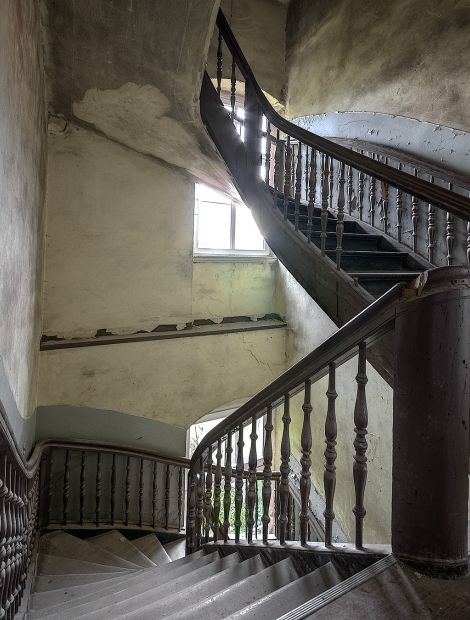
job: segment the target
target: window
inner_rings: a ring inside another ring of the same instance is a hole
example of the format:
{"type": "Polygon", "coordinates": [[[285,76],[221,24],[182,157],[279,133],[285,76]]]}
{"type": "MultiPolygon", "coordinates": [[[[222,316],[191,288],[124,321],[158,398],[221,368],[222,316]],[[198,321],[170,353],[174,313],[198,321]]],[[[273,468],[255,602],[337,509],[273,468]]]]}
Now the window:
{"type": "Polygon", "coordinates": [[[232,201],[225,195],[201,184],[197,184],[196,189],[194,254],[198,256],[268,256],[270,252],[256,224],[250,211],[246,206],[239,202],[232,201]]]}

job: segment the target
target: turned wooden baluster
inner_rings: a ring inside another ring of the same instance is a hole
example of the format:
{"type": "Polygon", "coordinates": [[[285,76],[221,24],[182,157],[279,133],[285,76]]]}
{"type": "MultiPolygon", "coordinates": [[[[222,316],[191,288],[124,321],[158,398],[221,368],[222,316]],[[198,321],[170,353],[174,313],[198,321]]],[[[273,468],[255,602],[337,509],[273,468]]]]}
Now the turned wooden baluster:
{"type": "MultiPolygon", "coordinates": [[[[411,202],[412,206],[412,246],[413,252],[417,252],[418,240],[418,234],[419,212],[419,202],[416,196],[412,196],[411,202]]],[[[418,175],[418,169],[415,167],[413,173],[416,178],[418,175]]]]}
{"type": "Polygon", "coordinates": [[[467,223],[467,229],[466,227],[467,235],[467,245],[466,250],[467,260],[467,264],[469,264],[470,266],[470,221],[468,222],[467,223]]]}
{"type": "Polygon", "coordinates": [[[299,141],[297,152],[296,174],[295,191],[295,198],[294,196],[295,203],[294,218],[295,230],[298,231],[299,227],[300,202],[301,200],[302,176],[302,145],[299,141]]]}
{"type": "Polygon", "coordinates": [[[12,465],[10,467],[10,476],[9,487],[10,489],[9,500],[11,523],[11,536],[9,570],[10,576],[9,580],[8,599],[7,607],[9,612],[7,617],[13,617],[13,610],[12,606],[14,602],[15,581],[16,577],[16,551],[17,533],[16,510],[15,478],[16,477],[16,473],[12,465]]]}
{"type": "MultiPolygon", "coordinates": [[[[365,187],[365,174],[361,171],[359,171],[358,178],[358,204],[359,218],[362,222],[363,216],[364,201],[365,187]]],[[[363,155],[363,151],[360,151],[361,155],[363,155]]]]}
{"type": "MultiPolygon", "coordinates": [[[[389,187],[388,183],[381,181],[381,219],[383,230],[386,234],[388,233],[389,215],[389,187]]],[[[385,165],[388,165],[388,157],[385,157],[385,165]]]]}
{"type": "Polygon", "coordinates": [[[213,481],[212,472],[212,444],[208,449],[208,456],[206,464],[206,475],[205,498],[205,505],[204,509],[205,517],[205,541],[209,542],[210,535],[210,531],[212,524],[212,479],[213,481]]]}
{"type": "Polygon", "coordinates": [[[309,196],[309,172],[310,174],[309,165],[310,156],[309,153],[309,148],[307,144],[305,147],[305,166],[304,170],[305,196],[305,201],[308,202],[309,196]]]}
{"type": "Polygon", "coordinates": [[[276,478],[274,485],[274,526],[275,534],[276,538],[279,538],[279,524],[280,506],[279,487],[280,483],[279,478],[276,478]]]}
{"type": "Polygon", "coordinates": [[[129,524],[129,519],[130,499],[131,495],[130,482],[130,458],[131,457],[127,456],[126,461],[126,467],[125,490],[125,507],[124,522],[126,526],[129,524]]]}
{"type": "MultiPolygon", "coordinates": [[[[397,230],[397,238],[398,242],[402,242],[402,232],[403,226],[402,222],[403,218],[403,194],[401,190],[397,188],[396,193],[396,212],[397,222],[396,226],[397,230]]],[[[401,173],[403,167],[401,161],[398,165],[398,169],[401,173]]]]}
{"type": "Polygon", "coordinates": [[[13,549],[13,527],[11,511],[11,500],[13,496],[11,489],[11,468],[6,457],[5,462],[6,466],[5,471],[5,506],[6,516],[5,553],[4,572],[5,576],[3,581],[2,602],[2,607],[5,611],[7,617],[9,617],[8,611],[10,604],[10,599],[9,599],[11,583],[11,557],[13,549]]]}
{"type": "Polygon", "coordinates": [[[222,473],[222,444],[220,438],[217,445],[216,462],[216,467],[214,479],[214,505],[213,509],[214,525],[214,541],[217,542],[219,533],[220,514],[221,504],[221,495],[222,473]]]}
{"type": "Polygon", "coordinates": [[[165,529],[168,529],[169,525],[170,507],[170,466],[171,465],[167,464],[165,474],[165,529]]]}
{"type": "Polygon", "coordinates": [[[280,138],[280,132],[277,128],[276,135],[276,145],[274,159],[274,183],[273,200],[273,204],[274,208],[278,209],[278,201],[282,186],[282,167],[284,146],[284,142],[280,138]]]}
{"type": "Polygon", "coordinates": [[[312,445],[312,436],[310,419],[312,410],[311,401],[311,380],[307,379],[305,382],[304,402],[302,407],[303,413],[303,422],[301,436],[301,448],[302,454],[300,462],[301,466],[300,491],[301,499],[300,522],[300,536],[301,544],[305,545],[308,539],[309,503],[311,484],[311,475],[310,471],[311,465],[311,459],[310,457],[312,445]]]}
{"type": "Polygon", "coordinates": [[[7,592],[6,572],[7,552],[8,529],[7,514],[7,501],[6,499],[8,494],[7,477],[7,457],[5,453],[3,459],[1,476],[0,495],[0,535],[1,539],[0,544],[0,584],[1,588],[0,593],[0,614],[2,618],[6,616],[5,599],[7,592]]]}
{"type": "Polygon", "coordinates": [[[231,492],[232,462],[231,456],[233,451],[232,446],[232,433],[230,430],[227,435],[226,448],[225,450],[226,456],[224,478],[225,478],[224,487],[224,498],[223,502],[224,514],[224,543],[228,542],[230,522],[231,492]]]}
{"type": "Polygon", "coordinates": [[[255,538],[257,541],[258,537],[258,533],[259,513],[259,497],[258,480],[256,480],[255,489],[255,517],[254,532],[255,538]]]}
{"type": "Polygon", "coordinates": [[[291,175],[290,188],[292,199],[293,197],[295,201],[296,172],[296,146],[297,145],[293,144],[291,150],[291,166],[290,164],[291,175]]]}
{"type": "Polygon", "coordinates": [[[113,453],[112,458],[111,474],[110,491],[110,517],[111,525],[114,525],[115,521],[115,513],[116,491],[116,455],[113,453]]]}
{"type": "Polygon", "coordinates": [[[333,203],[334,183],[334,161],[333,157],[328,158],[330,162],[329,175],[329,207],[332,211],[333,207],[333,203]]]}
{"type": "Polygon", "coordinates": [[[345,195],[344,191],[345,179],[345,167],[344,163],[340,162],[339,165],[338,191],[337,212],[336,239],[337,239],[336,254],[336,266],[339,271],[341,264],[342,247],[344,228],[344,217],[345,195]]]}
{"type": "Polygon", "coordinates": [[[188,494],[187,517],[187,554],[195,551],[197,547],[196,536],[196,481],[197,475],[190,471],[188,477],[188,494]]]}
{"type": "Polygon", "coordinates": [[[157,526],[157,512],[158,490],[158,482],[157,478],[158,466],[157,461],[153,461],[152,484],[152,525],[155,530],[157,526]]]}
{"type": "MultiPolygon", "coordinates": [[[[376,179],[370,175],[369,180],[369,219],[371,226],[374,226],[375,222],[376,195],[376,179]]],[[[372,155],[372,159],[375,159],[374,155],[372,155]]]]}
{"type": "Polygon", "coordinates": [[[350,216],[354,209],[354,198],[353,181],[353,177],[354,171],[352,166],[348,166],[347,181],[347,190],[348,208],[348,212],[350,216]]]}
{"type": "Polygon", "coordinates": [[[281,443],[281,460],[280,471],[281,475],[279,493],[280,506],[279,523],[279,539],[281,544],[284,544],[286,540],[288,519],[289,486],[290,456],[290,440],[289,427],[291,419],[290,417],[289,398],[289,393],[284,396],[284,410],[282,419],[283,423],[283,431],[281,443]]]}
{"type": "Polygon", "coordinates": [[[183,513],[182,509],[183,503],[183,468],[179,466],[178,483],[178,531],[182,531],[183,513]]]}
{"type": "Polygon", "coordinates": [[[101,454],[99,451],[97,454],[96,476],[95,481],[95,524],[97,528],[99,526],[100,518],[101,493],[101,454]]]}
{"type": "MultiPolygon", "coordinates": [[[[428,241],[427,245],[428,249],[428,258],[429,262],[434,263],[434,253],[436,242],[436,226],[435,209],[433,204],[429,203],[428,206],[428,241]]],[[[430,174],[430,182],[434,184],[434,176],[430,174]]]]}
{"type": "Polygon", "coordinates": [[[234,521],[235,529],[235,540],[238,545],[240,540],[241,520],[241,515],[243,503],[243,482],[244,462],[243,447],[244,449],[243,430],[243,424],[241,424],[238,429],[238,439],[237,446],[238,448],[236,466],[235,495],[235,517],[234,521]]]}
{"type": "Polygon", "coordinates": [[[85,493],[85,452],[81,450],[80,476],[79,499],[79,524],[83,526],[84,518],[85,493]]]}
{"type": "Polygon", "coordinates": [[[138,505],[138,511],[139,527],[142,527],[143,521],[143,512],[144,490],[144,462],[143,458],[140,458],[139,479],[138,505]]]}
{"type": "Polygon", "coordinates": [[[265,438],[263,454],[264,463],[263,476],[262,498],[263,508],[262,522],[263,534],[263,542],[267,545],[268,535],[268,530],[270,521],[269,512],[269,508],[271,500],[271,487],[272,465],[273,456],[272,437],[273,426],[272,415],[272,406],[268,406],[266,415],[265,434],[265,438]]]}
{"type": "Polygon", "coordinates": [[[313,221],[315,204],[316,192],[316,184],[317,180],[316,175],[316,150],[312,149],[310,157],[310,163],[308,181],[308,210],[307,233],[307,239],[309,243],[312,237],[313,221]]]}
{"type": "Polygon", "coordinates": [[[270,176],[271,162],[271,128],[270,123],[266,118],[266,138],[265,161],[265,181],[267,186],[269,187],[270,176]]]}
{"type": "Polygon", "coordinates": [[[198,548],[201,544],[203,531],[204,511],[204,463],[202,455],[199,462],[199,470],[197,478],[196,497],[196,536],[198,548]]]}
{"type": "Polygon", "coordinates": [[[288,135],[287,137],[285,155],[284,187],[284,219],[287,221],[289,213],[289,198],[290,194],[291,174],[291,151],[290,136],[288,135]]]}
{"type": "Polygon", "coordinates": [[[366,398],[366,385],[368,381],[366,371],[366,345],[364,341],[359,344],[358,365],[358,370],[356,378],[357,386],[357,394],[354,413],[354,420],[355,426],[354,431],[356,436],[354,442],[355,453],[354,457],[353,472],[356,502],[353,510],[356,520],[356,533],[355,544],[358,549],[363,547],[363,522],[366,512],[364,505],[364,495],[367,477],[367,460],[366,453],[368,445],[366,440],[368,420],[368,414],[366,398]]]}
{"type": "Polygon", "coordinates": [[[335,462],[337,457],[336,448],[337,426],[335,408],[335,401],[337,397],[337,393],[335,387],[335,379],[336,367],[334,363],[330,363],[329,368],[329,379],[328,388],[326,393],[328,401],[327,417],[325,423],[325,437],[326,449],[324,453],[325,459],[324,484],[325,496],[325,509],[324,513],[325,523],[325,545],[332,545],[332,527],[335,516],[333,508],[336,483],[336,471],[335,462]]]}
{"type": "Polygon", "coordinates": [[[69,500],[70,492],[70,480],[69,457],[69,450],[66,450],[65,453],[64,471],[63,486],[63,502],[62,521],[63,525],[67,525],[68,519],[69,500]]]}
{"type": "MultiPolygon", "coordinates": [[[[453,252],[454,243],[455,239],[454,232],[454,217],[452,213],[447,212],[446,217],[446,235],[447,257],[447,265],[452,266],[454,261],[453,252]]],[[[449,191],[452,191],[453,187],[451,182],[448,186],[449,191]]]]}
{"type": "Polygon", "coordinates": [[[231,112],[231,117],[232,123],[235,119],[236,91],[236,66],[235,59],[233,56],[232,60],[231,71],[231,94],[230,98],[231,112]]]}
{"type": "Polygon", "coordinates": [[[328,181],[329,171],[329,165],[328,156],[322,154],[321,192],[322,206],[320,220],[321,218],[321,254],[325,256],[326,248],[328,216],[329,194],[329,185],[328,181]]]}
{"type": "Polygon", "coordinates": [[[218,38],[217,57],[217,68],[216,72],[217,86],[217,92],[220,99],[221,92],[222,70],[223,57],[222,46],[222,36],[219,30],[218,38]]]}
{"type": "Polygon", "coordinates": [[[257,439],[256,424],[256,417],[252,416],[252,424],[250,438],[251,442],[250,445],[249,460],[248,462],[249,468],[247,502],[248,513],[247,514],[247,539],[250,544],[253,539],[253,527],[255,522],[254,515],[254,511],[256,496],[256,487],[257,481],[256,477],[257,467],[257,454],[256,443],[257,439]]]}

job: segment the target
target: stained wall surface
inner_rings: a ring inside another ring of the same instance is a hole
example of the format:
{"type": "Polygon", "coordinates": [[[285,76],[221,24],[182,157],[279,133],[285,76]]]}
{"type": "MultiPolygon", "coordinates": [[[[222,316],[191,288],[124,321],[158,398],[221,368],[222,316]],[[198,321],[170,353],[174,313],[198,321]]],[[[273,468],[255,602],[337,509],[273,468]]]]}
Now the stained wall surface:
{"type": "Polygon", "coordinates": [[[466,0],[430,0],[424,3],[413,0],[366,0],[362,1],[338,0],[293,0],[289,8],[287,24],[287,66],[288,80],[287,111],[290,118],[336,111],[365,111],[395,114],[466,130],[470,129],[469,97],[470,91],[466,68],[470,59],[470,8],[466,0]]]}
{"type": "MultiPolygon", "coordinates": [[[[21,434],[21,426],[18,417],[29,418],[35,408],[37,359],[40,330],[40,291],[42,212],[45,183],[46,145],[46,117],[43,54],[38,3],[33,0],[3,0],[0,4],[0,306],[0,398],[14,428],[21,434]]],[[[20,448],[30,440],[19,437],[20,448]]]]}

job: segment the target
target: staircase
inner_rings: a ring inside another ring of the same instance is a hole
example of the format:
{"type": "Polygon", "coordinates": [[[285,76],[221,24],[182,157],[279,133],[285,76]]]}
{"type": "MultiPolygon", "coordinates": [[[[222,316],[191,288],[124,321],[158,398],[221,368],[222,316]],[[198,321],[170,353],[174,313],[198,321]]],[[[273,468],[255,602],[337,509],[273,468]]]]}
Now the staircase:
{"type": "Polygon", "coordinates": [[[277,560],[259,550],[250,557],[244,557],[240,549],[222,557],[220,548],[210,545],[184,558],[184,539],[162,545],[154,533],[130,540],[116,530],[84,540],[64,532],[52,532],[41,537],[34,591],[31,597],[26,619],[46,618],[50,620],[135,618],[140,620],[161,618],[218,620],[224,618],[252,618],[270,620],[281,616],[341,583],[344,577],[331,560],[310,571],[305,563],[300,563],[289,557],[277,560]]]}
{"type": "MultiPolygon", "coordinates": [[[[412,253],[403,245],[399,246],[377,230],[373,230],[361,221],[344,216],[343,225],[341,261],[342,268],[354,281],[374,298],[378,298],[397,283],[411,281],[429,267],[428,263],[412,253]]],[[[315,246],[321,250],[321,207],[313,207],[311,220],[309,225],[309,207],[305,202],[299,201],[296,214],[295,200],[289,199],[287,209],[287,219],[295,228],[297,219],[297,230],[315,246]]],[[[334,212],[328,211],[326,227],[325,255],[334,262],[337,254],[337,236],[338,218],[334,212]]],[[[276,198],[278,210],[283,214],[285,209],[284,198],[282,194],[276,198]]]]}

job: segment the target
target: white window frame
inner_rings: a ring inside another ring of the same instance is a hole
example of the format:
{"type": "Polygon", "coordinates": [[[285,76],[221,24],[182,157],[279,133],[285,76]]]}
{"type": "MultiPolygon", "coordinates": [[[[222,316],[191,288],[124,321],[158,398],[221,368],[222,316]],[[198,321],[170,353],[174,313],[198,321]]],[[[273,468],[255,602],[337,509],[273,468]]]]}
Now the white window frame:
{"type": "MultiPolygon", "coordinates": [[[[197,244],[199,235],[199,198],[197,194],[197,188],[195,188],[194,237],[193,255],[195,260],[202,259],[240,259],[263,260],[276,260],[265,241],[263,250],[240,250],[235,248],[236,215],[237,205],[247,208],[242,202],[232,200],[226,202],[230,204],[230,249],[225,249],[199,248],[197,244]]],[[[214,201],[203,201],[214,204],[222,204],[214,201]]]]}

